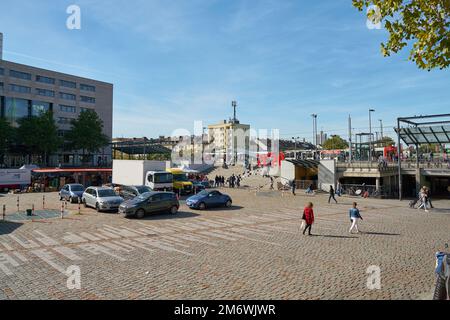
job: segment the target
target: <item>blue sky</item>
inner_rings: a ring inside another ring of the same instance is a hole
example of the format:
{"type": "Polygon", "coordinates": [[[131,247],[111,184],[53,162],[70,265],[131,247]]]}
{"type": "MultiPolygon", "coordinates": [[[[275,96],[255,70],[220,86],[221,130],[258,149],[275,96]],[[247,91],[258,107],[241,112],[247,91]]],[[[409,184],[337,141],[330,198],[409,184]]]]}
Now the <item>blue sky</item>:
{"type": "Polygon", "coordinates": [[[283,138],[295,136],[311,139],[312,124],[311,113],[319,113],[318,128],[332,134],[347,136],[347,117],[352,114],[354,128],[361,131],[368,131],[368,108],[375,108],[373,127],[378,127],[378,119],[383,119],[387,132],[391,131],[397,116],[450,112],[449,70],[423,71],[407,60],[408,52],[387,58],[380,56],[380,43],[388,37],[384,30],[368,30],[364,14],[352,7],[351,0],[320,0],[316,1],[282,0],[142,0],[87,1],[43,0],[38,1],[0,0],[0,32],[4,33],[4,59],[114,83],[114,136],[148,136],[168,135],[178,128],[193,130],[193,120],[202,120],[206,124],[215,123],[232,115],[231,100],[238,100],[238,119],[258,129],[279,128],[283,138]],[[81,30],[67,30],[66,25],[66,8],[72,4],[79,5],[82,13],[81,30]]]}

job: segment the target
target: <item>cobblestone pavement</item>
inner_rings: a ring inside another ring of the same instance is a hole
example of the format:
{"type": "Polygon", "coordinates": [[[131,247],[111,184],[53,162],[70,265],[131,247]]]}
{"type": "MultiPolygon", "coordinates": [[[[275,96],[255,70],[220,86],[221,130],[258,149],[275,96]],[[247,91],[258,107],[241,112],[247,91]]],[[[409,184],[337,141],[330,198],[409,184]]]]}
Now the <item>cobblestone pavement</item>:
{"type": "MultiPolygon", "coordinates": [[[[81,215],[76,214],[78,205],[68,205],[72,213],[64,219],[54,219],[31,222],[0,222],[0,299],[422,299],[428,296],[434,285],[434,254],[450,242],[450,201],[433,201],[437,209],[427,214],[406,208],[408,203],[391,200],[358,199],[364,220],[359,224],[363,234],[349,235],[348,209],[354,199],[338,197],[339,204],[328,204],[326,196],[282,195],[277,192],[254,192],[243,190],[226,190],[234,199],[234,208],[205,211],[193,211],[182,205],[179,215],[154,215],[142,220],[126,219],[117,214],[99,213],[83,207],[81,215]],[[301,235],[299,231],[302,208],[308,200],[315,203],[316,220],[311,237],[301,235]],[[381,267],[381,290],[368,290],[366,269],[373,265],[381,267]],[[81,290],[68,290],[66,269],[73,265],[79,266],[81,271],[81,290]]],[[[41,204],[42,194],[21,195],[21,203],[25,209],[33,203],[41,204]]],[[[0,205],[6,204],[8,208],[14,208],[17,196],[3,195],[0,199],[0,205]]],[[[57,194],[47,194],[47,207],[60,208],[57,194]]]]}

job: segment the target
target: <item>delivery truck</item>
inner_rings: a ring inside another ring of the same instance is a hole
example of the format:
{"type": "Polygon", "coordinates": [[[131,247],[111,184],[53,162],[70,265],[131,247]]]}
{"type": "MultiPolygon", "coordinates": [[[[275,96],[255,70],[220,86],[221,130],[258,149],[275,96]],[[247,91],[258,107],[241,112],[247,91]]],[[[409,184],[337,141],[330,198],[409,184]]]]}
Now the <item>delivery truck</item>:
{"type": "Polygon", "coordinates": [[[134,160],[113,160],[113,175],[112,180],[113,184],[135,186],[145,185],[155,191],[172,191],[173,187],[173,175],[165,170],[171,164],[164,161],[134,160]]]}
{"type": "Polygon", "coordinates": [[[27,188],[31,183],[31,170],[27,169],[0,169],[0,192],[6,192],[10,190],[23,189],[27,188]]]}

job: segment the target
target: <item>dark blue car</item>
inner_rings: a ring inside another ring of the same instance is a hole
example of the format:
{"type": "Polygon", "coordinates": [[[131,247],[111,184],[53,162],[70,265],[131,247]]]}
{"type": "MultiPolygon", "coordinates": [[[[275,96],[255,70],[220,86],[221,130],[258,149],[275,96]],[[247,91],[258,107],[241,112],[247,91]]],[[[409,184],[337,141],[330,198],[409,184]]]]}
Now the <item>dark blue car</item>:
{"type": "Polygon", "coordinates": [[[232,207],[232,201],[231,197],[227,195],[215,190],[209,191],[204,190],[198,194],[191,197],[186,200],[187,206],[194,209],[198,209],[203,210],[207,208],[218,207],[224,206],[227,207],[232,207]]]}

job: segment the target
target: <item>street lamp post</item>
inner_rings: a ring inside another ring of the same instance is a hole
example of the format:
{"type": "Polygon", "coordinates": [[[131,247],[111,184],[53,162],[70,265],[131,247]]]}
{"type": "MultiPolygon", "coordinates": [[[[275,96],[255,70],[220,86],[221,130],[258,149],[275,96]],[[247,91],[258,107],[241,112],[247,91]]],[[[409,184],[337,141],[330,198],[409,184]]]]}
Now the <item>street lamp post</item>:
{"type": "Polygon", "coordinates": [[[376,112],[375,111],[374,109],[369,109],[369,160],[367,161],[372,162],[372,125],[371,116],[372,112],[376,112]]]}
{"type": "Polygon", "coordinates": [[[313,142],[315,150],[314,154],[314,158],[316,157],[317,147],[317,119],[318,115],[316,114],[312,114],[313,122],[313,142]]]}

